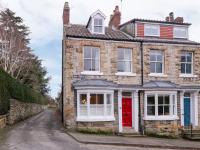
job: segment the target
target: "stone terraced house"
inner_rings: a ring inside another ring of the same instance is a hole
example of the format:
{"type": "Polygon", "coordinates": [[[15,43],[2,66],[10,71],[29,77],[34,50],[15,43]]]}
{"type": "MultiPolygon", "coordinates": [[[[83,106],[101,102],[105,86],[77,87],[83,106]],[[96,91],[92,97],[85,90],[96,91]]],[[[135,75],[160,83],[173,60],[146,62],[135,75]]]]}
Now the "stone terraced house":
{"type": "Polygon", "coordinates": [[[140,19],[133,19],[123,24],[120,21],[121,14],[117,5],[112,15],[111,14],[108,28],[105,23],[106,17],[99,9],[89,17],[87,24],[83,25],[73,24],[70,21],[70,9],[67,1],[64,6],[63,17],[63,117],[64,125],[68,128],[75,128],[111,131],[117,133],[129,133],[156,134],[174,136],[179,135],[181,130],[190,126],[194,129],[200,128],[200,96],[199,92],[200,88],[200,43],[195,42],[188,39],[189,35],[188,30],[191,24],[184,22],[182,17],[174,18],[174,14],[170,13],[168,17],[163,21],[140,19]]]}

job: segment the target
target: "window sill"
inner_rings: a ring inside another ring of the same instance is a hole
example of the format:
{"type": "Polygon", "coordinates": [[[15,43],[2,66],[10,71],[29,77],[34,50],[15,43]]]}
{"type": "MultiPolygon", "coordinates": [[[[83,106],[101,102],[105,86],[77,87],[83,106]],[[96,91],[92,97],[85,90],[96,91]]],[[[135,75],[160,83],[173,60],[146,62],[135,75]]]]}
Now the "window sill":
{"type": "Polygon", "coordinates": [[[118,72],[116,73],[115,74],[115,75],[120,76],[136,76],[136,73],[126,72],[118,72]]]}
{"type": "Polygon", "coordinates": [[[143,120],[177,120],[180,118],[177,116],[161,116],[157,117],[153,116],[147,116],[143,118],[145,119],[143,120]]]}
{"type": "Polygon", "coordinates": [[[80,73],[83,75],[103,75],[103,73],[98,71],[84,71],[80,73]]]}
{"type": "Polygon", "coordinates": [[[194,78],[199,77],[197,75],[189,74],[180,74],[179,77],[184,78],[194,78]]]}
{"type": "Polygon", "coordinates": [[[115,117],[109,116],[101,116],[99,117],[77,117],[76,121],[81,122],[91,122],[106,121],[115,121],[115,117]]]}
{"type": "Polygon", "coordinates": [[[149,74],[148,75],[148,76],[153,77],[167,77],[167,75],[162,73],[151,73],[149,74]]]}

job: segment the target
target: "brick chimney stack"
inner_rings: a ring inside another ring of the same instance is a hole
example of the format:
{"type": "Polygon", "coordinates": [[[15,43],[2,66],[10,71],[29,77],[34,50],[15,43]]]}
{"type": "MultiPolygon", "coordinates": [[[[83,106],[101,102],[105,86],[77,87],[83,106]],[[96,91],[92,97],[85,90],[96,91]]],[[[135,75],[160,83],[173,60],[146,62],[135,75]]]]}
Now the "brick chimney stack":
{"type": "Polygon", "coordinates": [[[119,10],[119,6],[116,6],[114,11],[113,9],[113,14],[110,16],[109,27],[113,29],[118,29],[121,22],[121,12],[119,10]]]}
{"type": "Polygon", "coordinates": [[[181,23],[185,22],[184,21],[183,17],[178,17],[174,19],[174,13],[172,12],[168,14],[170,15],[168,16],[167,16],[165,20],[168,22],[181,23]]]}
{"type": "Polygon", "coordinates": [[[70,24],[70,8],[68,2],[65,2],[63,12],[63,25],[65,26],[70,24]]]}

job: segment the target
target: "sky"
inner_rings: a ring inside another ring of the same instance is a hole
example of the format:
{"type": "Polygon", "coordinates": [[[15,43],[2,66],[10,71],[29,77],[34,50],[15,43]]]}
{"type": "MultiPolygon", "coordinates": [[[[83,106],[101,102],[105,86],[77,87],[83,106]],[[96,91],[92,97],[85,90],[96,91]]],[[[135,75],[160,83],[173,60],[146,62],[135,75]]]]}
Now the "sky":
{"type": "MultiPolygon", "coordinates": [[[[19,16],[23,18],[26,25],[30,27],[31,35],[30,34],[31,41],[30,46],[34,51],[34,52],[42,61],[43,66],[45,66],[51,79],[50,84],[51,89],[50,94],[52,97],[56,97],[61,87],[61,67],[62,52],[61,54],[62,46],[61,44],[62,40],[62,15],[64,3],[66,0],[0,0],[0,4],[5,8],[8,8],[15,12],[17,16],[19,16]]],[[[114,9],[117,4],[122,12],[122,19],[121,23],[125,22],[134,18],[152,19],[159,20],[164,20],[167,15],[171,12],[174,12],[175,17],[179,16],[184,17],[185,22],[193,23],[189,30],[189,35],[190,39],[195,41],[200,42],[200,0],[122,0],[122,4],[120,0],[68,0],[71,10],[70,15],[70,23],[75,24],[86,24],[88,20],[90,15],[98,9],[102,11],[106,16],[106,22],[108,23],[110,15],[114,9]]]]}

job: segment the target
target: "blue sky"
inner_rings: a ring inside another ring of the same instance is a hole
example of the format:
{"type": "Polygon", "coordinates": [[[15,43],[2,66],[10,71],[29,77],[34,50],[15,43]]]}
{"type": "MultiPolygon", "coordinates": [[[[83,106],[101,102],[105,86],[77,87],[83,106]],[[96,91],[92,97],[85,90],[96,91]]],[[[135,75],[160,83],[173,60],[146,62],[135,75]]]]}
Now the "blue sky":
{"type": "MultiPolygon", "coordinates": [[[[17,15],[22,17],[25,21],[26,25],[30,27],[31,33],[30,37],[31,39],[31,43],[30,45],[34,51],[35,54],[39,56],[39,58],[43,60],[43,65],[47,68],[48,74],[52,79],[50,82],[51,91],[50,93],[54,98],[60,89],[61,81],[61,51],[62,29],[62,13],[65,0],[0,0],[0,3],[3,8],[7,7],[14,11],[17,15]]],[[[191,40],[200,41],[200,1],[198,0],[123,0],[122,6],[120,0],[68,0],[71,10],[70,22],[77,24],[86,24],[90,15],[95,11],[99,9],[107,16],[107,23],[109,20],[110,15],[115,7],[115,5],[119,5],[122,10],[122,23],[129,20],[133,18],[145,18],[150,19],[163,20],[172,10],[176,16],[182,16],[186,22],[189,22],[193,24],[190,28],[189,33],[191,40]]]]}

